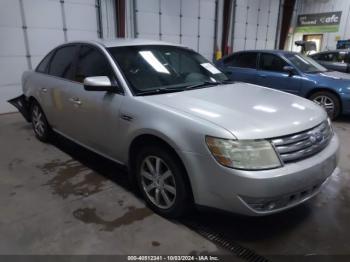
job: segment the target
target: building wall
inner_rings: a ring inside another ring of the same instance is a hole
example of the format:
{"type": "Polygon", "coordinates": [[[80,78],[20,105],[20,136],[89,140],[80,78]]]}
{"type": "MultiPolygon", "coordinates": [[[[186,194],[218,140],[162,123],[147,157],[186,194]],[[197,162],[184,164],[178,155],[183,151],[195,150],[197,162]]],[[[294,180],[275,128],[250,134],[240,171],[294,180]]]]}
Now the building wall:
{"type": "MultiPolygon", "coordinates": [[[[16,110],[5,101],[21,94],[21,75],[25,70],[34,69],[45,54],[54,47],[64,42],[80,39],[97,39],[101,33],[104,38],[114,38],[116,34],[115,0],[0,0],[0,113],[14,111],[16,110]],[[100,7],[96,3],[101,3],[100,7]]],[[[217,29],[219,39],[221,35],[220,26],[216,27],[218,6],[222,6],[223,0],[126,0],[126,37],[132,37],[161,40],[185,45],[199,52],[210,60],[214,58],[215,33],[217,29]]],[[[275,47],[279,15],[280,0],[231,0],[235,2],[233,28],[229,38],[234,51],[249,49],[271,49],[275,47]]],[[[220,20],[222,12],[218,12],[220,20]]]]}
{"type": "Polygon", "coordinates": [[[79,39],[96,39],[98,36],[98,23],[95,0],[67,0],[63,1],[55,0],[0,0],[0,113],[15,111],[15,108],[9,105],[6,101],[11,98],[15,97],[21,93],[21,75],[25,70],[34,69],[45,54],[54,47],[64,42],[79,39]]]}
{"type": "MultiPolygon", "coordinates": [[[[338,32],[320,33],[315,34],[323,34],[323,40],[321,46],[321,51],[335,49],[337,41],[336,38],[345,39],[350,39],[350,0],[298,0],[296,4],[296,15],[318,13],[336,11],[342,11],[342,13],[338,32]]],[[[299,52],[300,48],[295,46],[294,43],[295,41],[303,39],[303,35],[313,33],[294,33],[289,37],[290,42],[286,45],[287,49],[299,52]]],[[[296,19],[294,19],[294,26],[295,28],[296,19]]]]}

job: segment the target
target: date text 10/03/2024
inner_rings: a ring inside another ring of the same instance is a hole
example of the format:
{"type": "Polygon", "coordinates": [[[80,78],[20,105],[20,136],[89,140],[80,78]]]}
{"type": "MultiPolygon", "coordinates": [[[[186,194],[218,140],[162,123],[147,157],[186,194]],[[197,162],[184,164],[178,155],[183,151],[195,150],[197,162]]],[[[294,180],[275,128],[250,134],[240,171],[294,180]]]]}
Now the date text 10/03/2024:
{"type": "Polygon", "coordinates": [[[129,261],[165,261],[163,262],[170,261],[220,261],[219,257],[210,255],[199,255],[195,256],[189,255],[189,256],[169,255],[164,256],[160,255],[156,255],[154,256],[128,256],[127,259],[129,261]]]}

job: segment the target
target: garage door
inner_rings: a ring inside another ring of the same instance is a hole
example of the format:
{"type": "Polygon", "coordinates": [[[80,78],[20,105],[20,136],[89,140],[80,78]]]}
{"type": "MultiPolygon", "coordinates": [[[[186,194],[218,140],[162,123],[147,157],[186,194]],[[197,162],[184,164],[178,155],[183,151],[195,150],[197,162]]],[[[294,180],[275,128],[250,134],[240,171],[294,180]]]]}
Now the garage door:
{"type": "Polygon", "coordinates": [[[278,21],[280,0],[237,0],[235,10],[235,16],[233,44],[233,51],[256,49],[275,49],[276,32],[278,21]]]}
{"type": "Polygon", "coordinates": [[[213,58],[215,29],[215,14],[216,0],[160,0],[137,0],[135,8],[135,20],[136,37],[140,38],[149,39],[161,40],[185,45],[199,52],[210,60],[213,58]]]}
{"type": "Polygon", "coordinates": [[[49,50],[61,43],[78,39],[96,39],[98,36],[98,23],[95,0],[67,0],[63,1],[55,0],[0,0],[0,8],[1,12],[0,21],[0,114],[15,110],[5,101],[21,93],[21,88],[20,84],[22,71],[29,69],[35,68],[38,63],[49,50]]]}

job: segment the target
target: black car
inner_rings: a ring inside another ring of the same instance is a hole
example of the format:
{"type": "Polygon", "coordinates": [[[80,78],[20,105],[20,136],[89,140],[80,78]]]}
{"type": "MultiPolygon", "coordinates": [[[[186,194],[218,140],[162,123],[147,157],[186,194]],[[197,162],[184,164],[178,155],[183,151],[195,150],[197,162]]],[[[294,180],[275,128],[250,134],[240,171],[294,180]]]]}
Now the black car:
{"type": "Polygon", "coordinates": [[[338,71],[348,73],[350,73],[350,49],[345,49],[347,50],[340,50],[328,51],[317,53],[309,56],[311,57],[319,63],[323,65],[325,67],[330,70],[338,71]]]}

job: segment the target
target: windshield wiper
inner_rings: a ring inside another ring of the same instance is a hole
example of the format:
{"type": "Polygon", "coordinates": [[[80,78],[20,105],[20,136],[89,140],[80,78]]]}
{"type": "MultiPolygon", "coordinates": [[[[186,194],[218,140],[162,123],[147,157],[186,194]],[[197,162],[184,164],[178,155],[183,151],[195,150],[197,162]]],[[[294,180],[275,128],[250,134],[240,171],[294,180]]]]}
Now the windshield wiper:
{"type": "Polygon", "coordinates": [[[143,91],[137,92],[136,96],[146,95],[163,94],[165,93],[180,92],[185,90],[182,88],[157,88],[159,89],[154,89],[143,91]]]}
{"type": "Polygon", "coordinates": [[[215,82],[209,81],[204,81],[196,84],[190,85],[184,87],[160,88],[156,89],[148,90],[137,92],[136,96],[148,95],[161,94],[175,92],[180,92],[193,89],[208,87],[224,84],[229,84],[234,83],[234,81],[228,80],[224,80],[222,81],[215,82]]]}
{"type": "Polygon", "coordinates": [[[190,85],[185,87],[185,90],[200,88],[213,86],[222,84],[220,82],[204,81],[203,82],[196,84],[190,85]]]}
{"type": "Polygon", "coordinates": [[[206,81],[196,84],[185,87],[185,89],[193,89],[205,87],[209,87],[223,84],[230,84],[234,83],[234,81],[227,79],[228,80],[224,80],[215,82],[210,81],[206,81]]]}
{"type": "Polygon", "coordinates": [[[226,80],[221,81],[218,83],[223,84],[231,84],[235,83],[235,81],[228,79],[226,80]]]}

